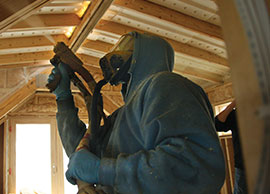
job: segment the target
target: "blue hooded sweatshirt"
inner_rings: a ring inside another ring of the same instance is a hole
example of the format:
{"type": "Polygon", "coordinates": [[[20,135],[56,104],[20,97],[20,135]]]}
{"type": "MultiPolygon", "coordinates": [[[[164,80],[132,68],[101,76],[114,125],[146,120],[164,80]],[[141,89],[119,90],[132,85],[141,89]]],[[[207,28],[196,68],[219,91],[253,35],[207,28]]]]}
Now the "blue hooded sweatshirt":
{"type": "MultiPolygon", "coordinates": [[[[172,47],[164,40],[156,36],[149,35],[132,32],[131,34],[135,39],[133,57],[129,72],[131,76],[123,96],[125,102],[124,106],[117,110],[110,119],[110,127],[102,144],[101,163],[99,171],[99,182],[107,193],[137,194],[141,193],[150,194],[217,194],[222,186],[225,178],[225,167],[223,155],[215,129],[213,112],[207,97],[203,90],[197,85],[180,75],[172,73],[174,62],[174,53],[172,47]]],[[[74,122],[81,128],[81,124],[77,117],[76,109],[69,105],[70,109],[69,113],[62,112],[64,103],[58,105],[58,127],[69,126],[62,123],[71,121],[63,118],[68,117],[76,118],[74,122]]],[[[72,142],[76,144],[82,135],[75,131],[72,142]]],[[[80,133],[83,133],[84,129],[79,129],[80,133]]]]}

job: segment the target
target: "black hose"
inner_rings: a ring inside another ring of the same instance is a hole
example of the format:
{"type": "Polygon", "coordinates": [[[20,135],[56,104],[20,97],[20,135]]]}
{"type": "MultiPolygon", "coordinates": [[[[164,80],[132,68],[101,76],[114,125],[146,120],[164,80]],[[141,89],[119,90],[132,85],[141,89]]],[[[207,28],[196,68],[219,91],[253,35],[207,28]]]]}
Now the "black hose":
{"type": "Polygon", "coordinates": [[[103,102],[102,97],[100,92],[102,87],[106,84],[107,84],[107,81],[104,79],[97,83],[94,91],[93,96],[91,107],[91,124],[90,122],[91,130],[91,141],[95,141],[97,144],[98,140],[98,136],[100,121],[101,120],[97,119],[103,117],[105,123],[106,121],[105,115],[103,112],[103,102]],[[102,111],[101,112],[103,113],[99,113],[98,110],[98,106],[100,106],[102,111]],[[99,115],[100,114],[102,115],[99,115]]]}

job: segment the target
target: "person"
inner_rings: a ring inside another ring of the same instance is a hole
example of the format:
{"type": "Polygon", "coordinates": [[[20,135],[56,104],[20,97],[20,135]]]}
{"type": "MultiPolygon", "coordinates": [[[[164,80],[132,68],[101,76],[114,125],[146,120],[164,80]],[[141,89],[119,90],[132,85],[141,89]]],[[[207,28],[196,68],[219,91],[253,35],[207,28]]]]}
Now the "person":
{"type": "Polygon", "coordinates": [[[172,72],[174,64],[174,51],[167,41],[157,36],[132,32],[123,37],[117,46],[99,61],[105,78],[109,83],[115,85],[122,83],[122,94],[124,101],[124,105],[115,111],[112,115],[108,116],[106,127],[102,126],[97,130],[105,131],[98,146],[90,142],[91,147],[96,147],[94,152],[83,149],[73,153],[85,131],[85,127],[78,117],[78,110],[74,105],[69,86],[69,80],[65,70],[62,66],[55,68],[49,78],[53,79],[53,75],[57,72],[61,73],[62,78],[57,88],[54,92],[56,96],[58,109],[57,117],[58,129],[63,143],[70,158],[66,178],[70,183],[75,184],[77,179],[98,185],[106,193],[131,193],[163,194],[167,193],[204,194],[217,194],[225,181],[225,164],[223,154],[215,128],[213,111],[207,97],[202,88],[184,77],[172,72]]]}
{"type": "Polygon", "coordinates": [[[235,173],[234,190],[234,194],[247,194],[247,189],[245,172],[244,167],[244,161],[242,156],[241,145],[239,135],[239,131],[237,122],[236,111],[236,103],[234,99],[226,108],[215,117],[215,124],[217,131],[221,131],[226,132],[230,130],[231,130],[232,134],[232,138],[234,151],[234,161],[235,173]]]}

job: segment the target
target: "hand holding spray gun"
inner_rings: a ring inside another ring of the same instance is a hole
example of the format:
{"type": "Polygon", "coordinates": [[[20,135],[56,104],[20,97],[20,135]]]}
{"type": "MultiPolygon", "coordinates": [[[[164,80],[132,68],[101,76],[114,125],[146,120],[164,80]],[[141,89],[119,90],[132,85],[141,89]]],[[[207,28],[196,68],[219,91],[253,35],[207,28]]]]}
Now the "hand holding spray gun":
{"type": "MultiPolygon", "coordinates": [[[[89,138],[91,134],[91,124],[90,108],[92,101],[92,97],[96,84],[96,83],[91,74],[82,66],[82,62],[63,42],[59,42],[54,48],[55,56],[51,60],[52,65],[56,66],[61,63],[64,67],[71,81],[79,88],[83,95],[85,100],[88,112],[89,122],[89,126],[84,136],[75,150],[77,151],[81,149],[89,149],[89,138]],[[90,91],[86,88],[79,78],[76,76],[75,71],[84,79],[87,84],[90,91]]],[[[79,189],[78,194],[92,194],[101,193],[100,191],[96,191],[95,187],[92,185],[87,183],[80,180],[76,180],[79,189]]],[[[50,90],[52,92],[56,90],[61,79],[61,73],[56,73],[53,80],[52,80],[46,85],[50,90]]],[[[98,113],[95,118],[99,124],[102,116],[105,120],[105,114],[103,113],[103,109],[102,105],[97,105],[98,113]]]]}

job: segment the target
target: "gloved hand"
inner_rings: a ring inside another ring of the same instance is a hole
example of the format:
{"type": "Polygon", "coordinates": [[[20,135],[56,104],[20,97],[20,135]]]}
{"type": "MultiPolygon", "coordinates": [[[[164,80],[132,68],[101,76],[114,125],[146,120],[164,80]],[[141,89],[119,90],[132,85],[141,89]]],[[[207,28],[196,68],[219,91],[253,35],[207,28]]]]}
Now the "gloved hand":
{"type": "Polygon", "coordinates": [[[71,184],[75,185],[76,183],[76,179],[89,183],[98,183],[99,178],[98,175],[100,164],[100,159],[95,155],[85,149],[81,149],[71,155],[69,164],[68,165],[68,169],[65,174],[67,179],[71,184]]]}
{"type": "Polygon", "coordinates": [[[52,71],[48,78],[48,83],[51,83],[54,79],[56,74],[61,74],[61,79],[58,85],[54,91],[52,92],[56,95],[56,99],[59,100],[63,100],[68,99],[72,97],[72,94],[70,88],[70,79],[66,70],[64,66],[66,65],[62,63],[59,63],[52,71]]]}

